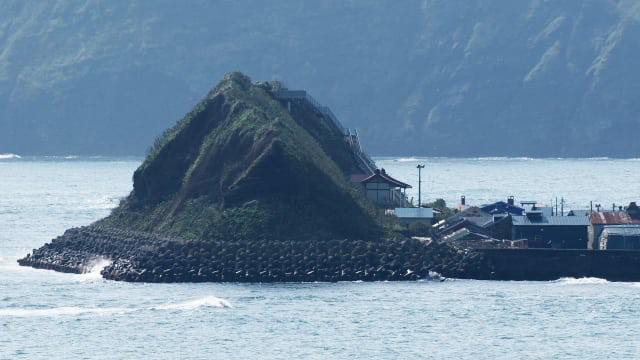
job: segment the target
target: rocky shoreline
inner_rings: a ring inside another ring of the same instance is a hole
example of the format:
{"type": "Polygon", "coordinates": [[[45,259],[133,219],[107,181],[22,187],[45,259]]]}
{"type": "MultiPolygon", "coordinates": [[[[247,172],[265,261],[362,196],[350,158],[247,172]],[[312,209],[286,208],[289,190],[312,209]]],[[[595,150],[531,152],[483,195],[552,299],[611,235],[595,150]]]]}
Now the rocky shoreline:
{"type": "Polygon", "coordinates": [[[323,241],[245,241],[221,242],[191,241],[145,233],[93,226],[69,229],[62,235],[18,261],[20,265],[65,272],[80,273],[86,272],[97,259],[104,258],[113,261],[100,272],[104,278],[120,281],[141,282],[290,282],[385,281],[429,279],[438,276],[461,278],[473,277],[469,270],[479,270],[482,259],[479,254],[464,252],[443,244],[427,243],[415,239],[370,241],[337,240],[323,241]]]}

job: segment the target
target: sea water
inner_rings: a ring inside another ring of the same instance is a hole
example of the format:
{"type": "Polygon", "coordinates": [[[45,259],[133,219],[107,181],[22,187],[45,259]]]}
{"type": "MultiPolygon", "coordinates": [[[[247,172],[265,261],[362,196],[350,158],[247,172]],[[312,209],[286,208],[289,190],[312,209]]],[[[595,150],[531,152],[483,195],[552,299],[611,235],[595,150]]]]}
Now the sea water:
{"type": "MultiPolygon", "coordinates": [[[[19,267],[15,260],[74,226],[86,225],[108,214],[132,188],[131,175],[142,159],[0,157],[0,359],[120,359],[141,358],[166,359],[418,359],[549,359],[553,358],[602,359],[640,358],[640,283],[613,283],[598,279],[565,279],[549,282],[500,282],[464,280],[366,283],[360,282],[281,284],[146,284],[105,281],[98,274],[106,260],[96,262],[89,273],[78,275],[19,267]]],[[[567,199],[566,208],[584,208],[592,201],[621,204],[640,199],[640,186],[636,180],[640,167],[638,160],[590,159],[522,159],[500,158],[478,159],[401,159],[381,158],[375,160],[393,176],[414,186],[407,194],[417,196],[417,164],[425,164],[422,190],[425,201],[443,197],[451,206],[464,194],[470,203],[492,202],[514,195],[518,199],[549,201],[557,196],[567,199]]]]}

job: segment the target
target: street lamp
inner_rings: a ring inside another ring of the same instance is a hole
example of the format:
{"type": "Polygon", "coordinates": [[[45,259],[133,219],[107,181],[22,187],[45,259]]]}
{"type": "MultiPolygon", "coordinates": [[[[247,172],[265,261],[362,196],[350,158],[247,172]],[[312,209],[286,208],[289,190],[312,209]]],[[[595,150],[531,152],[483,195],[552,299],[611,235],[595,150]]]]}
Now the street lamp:
{"type": "Polygon", "coordinates": [[[424,164],[420,164],[416,166],[419,172],[418,191],[418,207],[421,207],[421,171],[425,166],[424,164]]]}

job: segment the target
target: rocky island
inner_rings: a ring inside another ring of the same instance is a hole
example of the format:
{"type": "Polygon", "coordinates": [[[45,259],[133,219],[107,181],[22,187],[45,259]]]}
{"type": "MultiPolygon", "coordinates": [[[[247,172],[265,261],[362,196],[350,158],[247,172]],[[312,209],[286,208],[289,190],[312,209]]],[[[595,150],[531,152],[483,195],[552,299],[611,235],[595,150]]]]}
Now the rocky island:
{"type": "Polygon", "coordinates": [[[78,273],[83,272],[99,259],[107,259],[111,263],[102,270],[103,277],[115,280],[157,282],[202,282],[206,281],[263,282],[364,280],[413,280],[430,277],[435,272],[448,277],[469,277],[469,271],[479,271],[479,255],[457,250],[447,245],[413,239],[393,231],[393,225],[366,196],[362,188],[349,181],[349,175],[358,172],[361,165],[342,132],[313,107],[302,101],[281,101],[274,94],[286,88],[279,82],[253,82],[243,74],[233,73],[228,75],[180,121],[157,138],[143,163],[133,174],[133,190],[109,216],[89,226],[72,229],[19,260],[20,265],[78,273]]]}

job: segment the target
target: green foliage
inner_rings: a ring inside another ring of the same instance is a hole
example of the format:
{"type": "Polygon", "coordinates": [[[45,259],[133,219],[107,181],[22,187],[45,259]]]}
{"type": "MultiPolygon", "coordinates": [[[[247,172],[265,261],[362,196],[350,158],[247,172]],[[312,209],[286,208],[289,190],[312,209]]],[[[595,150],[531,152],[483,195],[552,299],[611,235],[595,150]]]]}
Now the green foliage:
{"type": "Polygon", "coordinates": [[[434,221],[437,222],[443,219],[445,219],[456,214],[457,210],[452,208],[448,208],[444,199],[439,198],[433,202],[425,205],[428,207],[434,208],[434,209],[438,210],[434,215],[434,221]]]}
{"type": "Polygon", "coordinates": [[[103,224],[142,231],[160,232],[190,239],[225,240],[258,239],[279,239],[378,238],[384,234],[379,224],[378,212],[367,199],[363,191],[348,180],[357,165],[342,135],[306,106],[297,103],[291,115],[281,103],[273,98],[269,89],[282,87],[276,83],[252,85],[249,78],[239,73],[227,75],[188,115],[158,137],[146,159],[134,175],[134,192],[103,224]]]}

